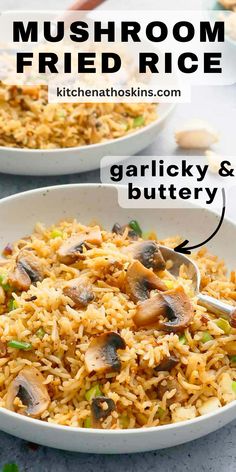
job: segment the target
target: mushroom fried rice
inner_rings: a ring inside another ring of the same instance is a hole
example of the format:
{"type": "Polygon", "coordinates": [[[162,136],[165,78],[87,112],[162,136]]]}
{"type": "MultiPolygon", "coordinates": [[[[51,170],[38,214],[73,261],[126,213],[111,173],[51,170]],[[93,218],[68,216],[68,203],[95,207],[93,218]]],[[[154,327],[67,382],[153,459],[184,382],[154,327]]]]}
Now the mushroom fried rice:
{"type": "Polygon", "coordinates": [[[150,124],[157,119],[157,105],[150,103],[115,103],[72,103],[58,104],[48,103],[48,92],[46,86],[29,86],[21,87],[4,85],[0,80],[0,146],[18,148],[41,149],[51,149],[75,147],[100,143],[122,137],[150,124]]]}
{"type": "MultiPolygon", "coordinates": [[[[33,234],[5,247],[0,266],[0,406],[27,416],[58,424],[77,427],[110,429],[150,427],[191,419],[215,410],[236,399],[236,321],[233,315],[229,320],[217,317],[198,305],[185,266],[181,267],[179,277],[175,279],[170,273],[171,261],[164,261],[155,234],[151,233],[143,238],[139,225],[135,220],[125,226],[115,225],[110,233],[97,226],[83,226],[75,220],[67,220],[49,228],[37,224],[33,234]]],[[[227,279],[225,264],[202,248],[194,257],[202,273],[202,290],[215,297],[236,305],[236,279],[234,271],[227,279]]],[[[181,241],[178,236],[159,243],[174,247],[181,241]]]]}

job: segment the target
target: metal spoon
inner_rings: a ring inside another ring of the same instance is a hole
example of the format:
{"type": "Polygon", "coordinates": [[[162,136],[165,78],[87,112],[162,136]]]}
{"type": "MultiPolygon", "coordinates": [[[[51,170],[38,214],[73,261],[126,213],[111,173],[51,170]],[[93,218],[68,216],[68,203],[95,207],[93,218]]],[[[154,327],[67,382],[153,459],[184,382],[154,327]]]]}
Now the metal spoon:
{"type": "Polygon", "coordinates": [[[229,319],[236,312],[236,308],[222,301],[216,299],[208,295],[200,293],[201,274],[197,265],[185,255],[175,252],[174,250],[164,246],[160,245],[160,249],[165,260],[171,260],[173,264],[169,271],[175,277],[179,276],[179,272],[181,265],[185,265],[187,269],[188,276],[192,281],[192,286],[196,295],[198,299],[198,303],[206,308],[211,312],[219,316],[227,316],[229,319]]]}

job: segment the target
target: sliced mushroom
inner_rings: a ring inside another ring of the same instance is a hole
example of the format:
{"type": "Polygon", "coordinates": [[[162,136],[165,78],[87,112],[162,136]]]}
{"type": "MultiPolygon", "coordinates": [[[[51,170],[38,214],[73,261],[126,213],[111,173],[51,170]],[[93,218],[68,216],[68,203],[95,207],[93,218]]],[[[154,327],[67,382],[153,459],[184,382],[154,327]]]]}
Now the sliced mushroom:
{"type": "Polygon", "coordinates": [[[15,268],[14,271],[10,272],[9,275],[8,279],[10,284],[11,285],[15,288],[20,290],[24,290],[27,291],[31,285],[31,281],[29,276],[25,271],[20,264],[17,263],[15,268]]]}
{"type": "Polygon", "coordinates": [[[123,230],[121,225],[119,223],[115,223],[112,228],[112,233],[114,233],[118,235],[122,235],[123,234],[123,230]]]}
{"type": "Polygon", "coordinates": [[[149,269],[151,268],[156,271],[164,270],[166,268],[166,264],[161,252],[156,242],[151,240],[148,241],[136,242],[124,248],[123,252],[130,254],[133,258],[141,262],[145,267],[149,269]]]}
{"type": "Polygon", "coordinates": [[[150,290],[155,289],[163,291],[167,290],[167,287],[161,279],[149,269],[145,268],[139,261],[133,261],[129,266],[127,272],[126,280],[127,284],[127,292],[130,296],[134,302],[146,300],[149,296],[150,290]]]}
{"type": "Polygon", "coordinates": [[[139,237],[137,233],[131,228],[127,225],[122,226],[118,223],[115,223],[112,229],[112,232],[118,235],[123,235],[123,234],[127,227],[128,229],[128,238],[132,240],[137,240],[139,237]]]}
{"type": "Polygon", "coordinates": [[[65,264],[71,264],[81,257],[82,252],[83,254],[83,249],[85,245],[84,235],[80,234],[80,235],[70,237],[70,238],[66,240],[66,242],[62,244],[62,245],[58,251],[59,261],[65,264]]]}
{"type": "Polygon", "coordinates": [[[43,280],[44,274],[43,262],[34,254],[31,250],[23,249],[17,256],[15,269],[10,273],[8,279],[10,284],[17,289],[22,290],[28,290],[31,284],[31,283],[35,283],[43,280]]]}
{"type": "Polygon", "coordinates": [[[171,357],[167,357],[162,360],[159,365],[154,368],[154,371],[157,372],[167,371],[169,372],[179,363],[179,359],[174,356],[169,356],[171,357]]]}
{"type": "Polygon", "coordinates": [[[170,391],[175,389],[176,391],[173,397],[167,400],[167,406],[169,406],[173,403],[183,403],[188,399],[188,395],[184,388],[179,383],[176,379],[167,378],[162,381],[162,382],[158,384],[157,394],[159,399],[162,399],[164,395],[167,391],[170,391]]]}
{"type": "Polygon", "coordinates": [[[119,372],[121,369],[121,362],[116,351],[120,349],[123,350],[126,348],[126,344],[122,337],[118,334],[114,332],[108,332],[94,338],[91,342],[85,355],[85,364],[87,369],[89,373],[94,372],[102,373],[106,372],[119,372]]]}
{"type": "Polygon", "coordinates": [[[155,296],[142,302],[137,304],[136,312],[133,318],[134,323],[138,327],[143,327],[151,325],[158,324],[159,326],[161,316],[165,316],[167,309],[165,301],[161,294],[156,294],[155,296]]]}
{"type": "Polygon", "coordinates": [[[165,301],[167,305],[167,316],[169,321],[162,322],[161,325],[162,329],[169,332],[173,331],[175,332],[182,331],[188,326],[194,315],[194,312],[189,298],[186,294],[182,286],[180,286],[163,294],[165,301]]]}
{"type": "Polygon", "coordinates": [[[47,409],[50,402],[50,398],[46,387],[44,384],[44,378],[38,369],[34,367],[30,366],[26,366],[21,370],[17,376],[11,383],[8,389],[6,400],[6,408],[14,411],[14,401],[17,396],[26,408],[25,413],[29,416],[34,417],[38,417],[47,409]]]}
{"type": "Polygon", "coordinates": [[[93,398],[91,406],[92,418],[92,423],[93,427],[100,427],[100,422],[107,418],[110,414],[110,413],[116,409],[115,404],[113,400],[107,397],[101,396],[93,398]]]}
{"type": "Polygon", "coordinates": [[[171,290],[167,291],[163,293],[159,293],[150,299],[146,300],[138,305],[133,320],[135,324],[139,327],[157,324],[160,329],[169,332],[174,332],[183,331],[189,324],[194,314],[190,301],[183,288],[181,286],[171,290]],[[160,317],[167,317],[169,321],[160,321],[160,317]]]}
{"type": "Polygon", "coordinates": [[[99,227],[95,227],[88,231],[84,231],[76,235],[74,235],[69,238],[63,243],[58,251],[58,256],[60,261],[65,264],[71,264],[75,262],[79,258],[80,258],[83,251],[83,247],[88,243],[96,245],[100,245],[102,242],[102,237],[101,232],[99,227]]]}
{"type": "Polygon", "coordinates": [[[92,285],[89,280],[89,279],[83,276],[82,278],[82,276],[69,281],[65,288],[63,289],[63,293],[73,301],[76,308],[81,308],[86,307],[89,303],[93,301],[94,297],[94,295],[92,289],[92,285]]]}

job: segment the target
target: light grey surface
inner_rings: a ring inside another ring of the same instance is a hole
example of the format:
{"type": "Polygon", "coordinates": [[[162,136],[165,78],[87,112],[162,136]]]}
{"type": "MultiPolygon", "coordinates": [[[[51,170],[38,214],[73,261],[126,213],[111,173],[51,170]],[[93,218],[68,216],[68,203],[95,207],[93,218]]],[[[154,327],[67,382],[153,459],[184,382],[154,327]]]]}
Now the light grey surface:
{"type": "MultiPolygon", "coordinates": [[[[170,449],[151,453],[120,456],[100,456],[76,454],[53,450],[45,447],[39,447],[34,450],[25,442],[0,432],[0,467],[5,463],[16,462],[21,472],[64,472],[68,471],[95,472],[119,472],[123,471],[134,472],[164,471],[189,472],[209,471],[220,472],[231,472],[235,471],[236,420],[232,424],[207,437],[185,445],[170,449]]],[[[177,152],[173,136],[174,129],[190,117],[206,118],[220,131],[222,138],[215,151],[222,153],[236,156],[236,141],[235,134],[236,112],[236,86],[219,89],[196,89],[193,95],[193,101],[191,105],[184,105],[178,106],[174,115],[167,127],[156,142],[148,149],[143,152],[147,155],[170,155],[177,152]]],[[[62,177],[36,178],[0,175],[0,198],[21,191],[43,186],[75,182],[97,182],[99,178],[99,171],[86,174],[62,177]]],[[[59,9],[69,5],[70,0],[0,0],[0,9],[26,9],[55,8],[59,9]]],[[[235,191],[231,195],[228,204],[228,215],[236,221],[235,208],[235,199],[236,195],[235,191]]],[[[117,0],[110,0],[109,3],[114,5],[117,0]]],[[[146,4],[143,0],[139,0],[139,5],[146,4]]]]}
{"type": "Polygon", "coordinates": [[[30,449],[28,444],[24,442],[0,433],[0,464],[5,462],[14,461],[18,464],[21,472],[137,472],[235,472],[235,446],[236,422],[204,438],[188,444],[165,450],[149,453],[118,456],[98,455],[67,453],[60,451],[47,448],[40,448],[36,450],[30,449]]]}

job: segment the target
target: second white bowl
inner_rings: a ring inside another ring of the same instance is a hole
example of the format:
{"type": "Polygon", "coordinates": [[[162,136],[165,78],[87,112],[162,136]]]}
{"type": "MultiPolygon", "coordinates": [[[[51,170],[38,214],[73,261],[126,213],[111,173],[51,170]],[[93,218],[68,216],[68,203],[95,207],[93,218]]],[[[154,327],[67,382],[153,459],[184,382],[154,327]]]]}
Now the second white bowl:
{"type": "Polygon", "coordinates": [[[101,158],[105,156],[130,156],[136,154],[152,143],[163,128],[167,120],[176,105],[172,104],[162,104],[158,106],[158,118],[151,124],[133,133],[120,138],[97,144],[71,148],[44,150],[40,150],[22,149],[6,147],[0,147],[0,172],[11,174],[24,175],[39,175],[43,176],[50,175],[63,175],[82,172],[89,171],[99,168],[101,158]]]}

